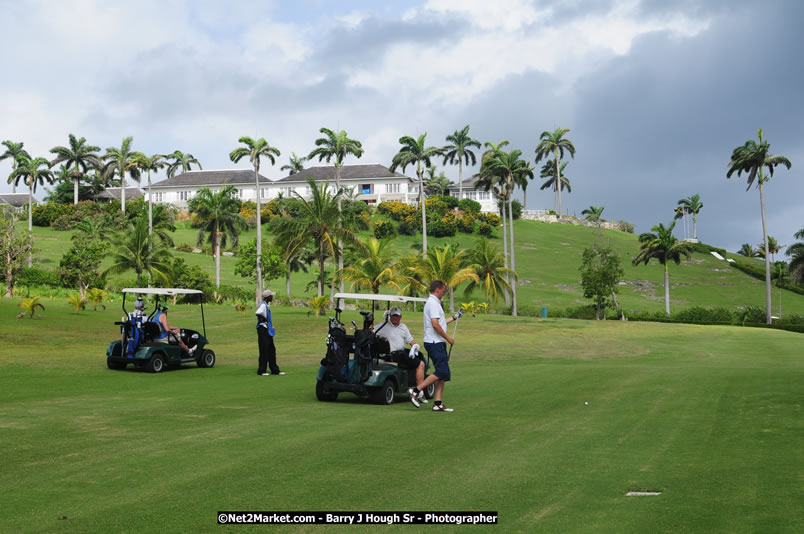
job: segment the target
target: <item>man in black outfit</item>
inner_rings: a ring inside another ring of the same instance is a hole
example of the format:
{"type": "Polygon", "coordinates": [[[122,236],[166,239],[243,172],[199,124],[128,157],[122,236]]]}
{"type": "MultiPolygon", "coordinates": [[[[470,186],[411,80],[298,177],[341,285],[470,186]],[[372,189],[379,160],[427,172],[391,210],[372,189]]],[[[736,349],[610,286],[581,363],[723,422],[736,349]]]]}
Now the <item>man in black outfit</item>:
{"type": "Polygon", "coordinates": [[[274,341],[275,329],[272,320],[269,304],[272,300],[275,293],[267,288],[262,295],[263,301],[256,312],[257,320],[258,343],[259,349],[259,358],[258,375],[263,376],[278,375],[282,376],[287,373],[280,371],[276,361],[276,351],[274,341]],[[267,371],[270,367],[270,373],[267,371]]]}

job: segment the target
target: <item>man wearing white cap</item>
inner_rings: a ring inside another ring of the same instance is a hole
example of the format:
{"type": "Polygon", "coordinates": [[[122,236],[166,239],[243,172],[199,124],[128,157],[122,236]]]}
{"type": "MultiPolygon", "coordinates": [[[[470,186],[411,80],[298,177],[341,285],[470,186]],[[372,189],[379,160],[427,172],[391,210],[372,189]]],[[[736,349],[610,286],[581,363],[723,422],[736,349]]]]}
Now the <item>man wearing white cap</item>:
{"type": "Polygon", "coordinates": [[[263,300],[256,312],[257,322],[259,357],[258,375],[263,376],[269,376],[272,374],[281,376],[287,374],[279,369],[276,362],[276,351],[274,341],[275,330],[272,320],[269,304],[272,300],[275,293],[267,288],[262,294],[263,300]]]}
{"type": "MultiPolygon", "coordinates": [[[[418,346],[405,323],[401,322],[402,312],[401,307],[392,307],[389,313],[389,322],[377,331],[377,336],[385,338],[389,343],[389,348],[394,359],[401,368],[415,369],[417,385],[424,381],[425,367],[425,360],[418,351],[418,346]],[[411,344],[411,351],[405,350],[405,344],[411,344]]],[[[422,390],[417,397],[420,403],[428,403],[422,390]]]]}

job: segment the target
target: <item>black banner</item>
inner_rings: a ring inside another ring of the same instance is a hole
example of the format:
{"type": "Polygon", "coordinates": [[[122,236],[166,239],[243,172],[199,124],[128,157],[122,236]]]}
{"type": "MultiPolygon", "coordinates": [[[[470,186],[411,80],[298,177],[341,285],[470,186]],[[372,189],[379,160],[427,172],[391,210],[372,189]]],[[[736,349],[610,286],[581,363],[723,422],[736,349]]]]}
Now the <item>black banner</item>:
{"type": "Polygon", "coordinates": [[[293,511],[220,511],[217,515],[217,524],[351,524],[355,525],[366,524],[411,524],[453,525],[498,524],[498,514],[494,511],[445,511],[435,512],[413,511],[311,511],[307,512],[293,511]]]}

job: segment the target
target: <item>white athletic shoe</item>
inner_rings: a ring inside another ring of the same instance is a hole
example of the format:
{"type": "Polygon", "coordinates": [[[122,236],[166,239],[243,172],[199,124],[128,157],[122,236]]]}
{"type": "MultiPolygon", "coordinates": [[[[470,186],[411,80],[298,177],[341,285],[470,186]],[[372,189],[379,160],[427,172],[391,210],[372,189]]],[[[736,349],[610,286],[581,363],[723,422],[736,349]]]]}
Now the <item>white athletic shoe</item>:
{"type": "Polygon", "coordinates": [[[427,404],[428,402],[427,397],[426,399],[425,393],[424,391],[420,391],[418,395],[417,400],[422,404],[427,404]]]}
{"type": "Polygon", "coordinates": [[[441,405],[437,404],[433,406],[432,411],[437,412],[454,412],[454,409],[446,407],[443,403],[441,405]]]}
{"type": "Polygon", "coordinates": [[[270,376],[270,373],[266,372],[259,375],[260,376],[270,376]]]}
{"type": "Polygon", "coordinates": [[[411,402],[416,408],[420,408],[420,402],[418,401],[417,394],[415,393],[413,388],[409,388],[408,391],[411,402]]]}

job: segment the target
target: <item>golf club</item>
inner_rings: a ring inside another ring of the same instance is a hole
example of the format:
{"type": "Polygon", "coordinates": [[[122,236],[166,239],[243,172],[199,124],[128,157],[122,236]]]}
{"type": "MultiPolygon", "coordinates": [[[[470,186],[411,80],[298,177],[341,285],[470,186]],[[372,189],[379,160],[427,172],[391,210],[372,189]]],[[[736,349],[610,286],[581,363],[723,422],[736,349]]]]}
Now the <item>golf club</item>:
{"type": "MultiPolygon", "coordinates": [[[[455,320],[455,326],[453,332],[453,341],[454,343],[456,333],[457,331],[458,322],[459,320],[465,312],[464,308],[460,308],[456,315],[458,316],[455,320]]],[[[454,345],[450,345],[448,353],[448,358],[448,362],[451,356],[451,352],[454,345]]]]}

